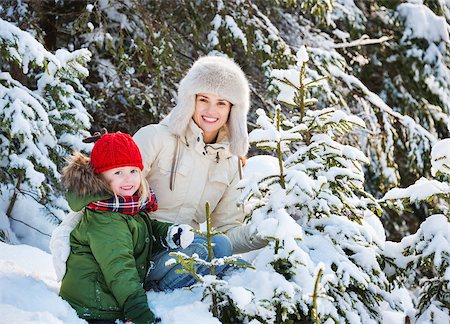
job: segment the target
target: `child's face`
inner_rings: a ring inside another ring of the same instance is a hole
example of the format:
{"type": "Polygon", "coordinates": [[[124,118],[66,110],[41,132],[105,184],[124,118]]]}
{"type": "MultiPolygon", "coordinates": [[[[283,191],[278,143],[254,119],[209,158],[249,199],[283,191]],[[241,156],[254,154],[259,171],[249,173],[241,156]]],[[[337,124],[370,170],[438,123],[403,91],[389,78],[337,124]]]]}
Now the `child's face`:
{"type": "Polygon", "coordinates": [[[140,169],[136,167],[130,166],[125,166],[127,167],[122,167],[111,169],[101,173],[101,174],[107,182],[113,192],[119,196],[131,196],[137,192],[141,184],[140,169]]]}

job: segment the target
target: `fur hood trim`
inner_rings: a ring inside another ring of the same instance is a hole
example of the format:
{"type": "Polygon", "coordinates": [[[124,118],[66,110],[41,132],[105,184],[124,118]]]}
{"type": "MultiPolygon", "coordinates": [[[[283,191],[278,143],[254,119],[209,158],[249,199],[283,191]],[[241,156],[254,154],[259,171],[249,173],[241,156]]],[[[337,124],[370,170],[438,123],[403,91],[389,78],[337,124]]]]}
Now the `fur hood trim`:
{"type": "Polygon", "coordinates": [[[168,128],[171,133],[181,137],[185,135],[187,128],[195,110],[195,102],[196,94],[201,93],[210,93],[215,94],[232,103],[232,107],[230,113],[227,123],[229,132],[230,150],[233,155],[243,156],[247,154],[249,145],[248,141],[247,118],[247,114],[249,110],[250,98],[250,91],[247,79],[240,67],[233,61],[226,57],[210,56],[199,58],[193,65],[186,75],[181,81],[178,90],[177,104],[172,110],[169,116],[168,128]]]}
{"type": "Polygon", "coordinates": [[[69,158],[69,164],[62,169],[62,181],[64,185],[69,191],[81,196],[88,196],[107,193],[109,192],[109,188],[107,184],[100,176],[95,174],[90,162],[90,158],[77,151],[76,153],[69,158]]]}

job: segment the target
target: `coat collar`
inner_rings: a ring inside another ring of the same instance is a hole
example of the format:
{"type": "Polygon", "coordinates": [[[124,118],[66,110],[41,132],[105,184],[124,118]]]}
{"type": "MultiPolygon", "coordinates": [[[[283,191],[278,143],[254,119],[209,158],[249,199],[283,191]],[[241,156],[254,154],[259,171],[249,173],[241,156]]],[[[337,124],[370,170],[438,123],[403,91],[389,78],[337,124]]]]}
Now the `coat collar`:
{"type": "MultiPolygon", "coordinates": [[[[208,158],[217,162],[220,160],[229,159],[232,155],[230,151],[229,133],[226,125],[222,127],[219,131],[218,138],[217,142],[212,144],[205,144],[203,138],[203,133],[202,129],[198,127],[196,123],[191,119],[185,132],[184,136],[180,136],[179,138],[187,147],[191,147],[200,154],[201,154],[208,158]]],[[[160,123],[167,126],[169,122],[169,118],[166,118],[160,123]]]]}
{"type": "MultiPolygon", "coordinates": [[[[201,155],[210,160],[212,160],[218,163],[232,157],[232,155],[229,149],[230,146],[226,126],[219,130],[218,139],[217,143],[211,144],[205,144],[203,138],[203,132],[195,123],[191,118],[188,126],[183,137],[173,133],[176,139],[175,150],[172,162],[170,181],[170,190],[173,191],[175,184],[176,173],[180,156],[179,145],[181,141],[188,149],[193,149],[201,155]]],[[[167,126],[170,120],[167,116],[160,124],[167,126]]]]}
{"type": "Polygon", "coordinates": [[[219,160],[226,159],[232,156],[232,155],[229,149],[230,143],[229,145],[228,132],[226,125],[219,130],[218,139],[216,143],[209,144],[205,144],[203,137],[203,132],[191,118],[191,120],[187,129],[185,138],[181,140],[188,146],[191,146],[199,153],[210,159],[216,160],[218,164],[219,160]]]}
{"type": "Polygon", "coordinates": [[[107,199],[113,197],[111,194],[105,193],[100,193],[85,195],[81,195],[78,193],[72,191],[68,191],[66,194],[66,199],[68,203],[70,208],[74,211],[78,212],[90,203],[95,201],[99,201],[107,199]]]}

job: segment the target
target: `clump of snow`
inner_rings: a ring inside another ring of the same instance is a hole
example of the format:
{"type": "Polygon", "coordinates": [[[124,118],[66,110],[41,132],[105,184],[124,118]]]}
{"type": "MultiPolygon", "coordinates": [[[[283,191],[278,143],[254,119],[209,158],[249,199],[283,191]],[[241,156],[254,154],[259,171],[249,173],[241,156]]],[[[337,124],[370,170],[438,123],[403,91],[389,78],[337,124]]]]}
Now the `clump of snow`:
{"type": "Polygon", "coordinates": [[[58,60],[52,54],[45,50],[44,46],[34,39],[32,35],[28,33],[0,18],[0,38],[10,46],[10,55],[16,60],[22,64],[22,69],[24,74],[28,73],[30,64],[33,62],[39,66],[44,66],[45,61],[54,63],[59,66],[58,60]],[[17,47],[16,51],[14,48],[15,44],[17,47]]]}
{"type": "Polygon", "coordinates": [[[431,172],[433,176],[435,176],[440,173],[447,175],[450,175],[450,138],[449,138],[438,141],[432,148],[431,153],[431,172]]]}
{"type": "Polygon", "coordinates": [[[397,8],[398,13],[405,19],[406,30],[403,38],[421,38],[426,39],[430,42],[450,42],[449,32],[450,34],[450,27],[447,23],[444,17],[437,16],[426,5],[417,3],[402,3],[397,8]]]}
{"type": "Polygon", "coordinates": [[[438,194],[446,194],[450,193],[450,188],[448,184],[440,182],[436,180],[430,180],[422,177],[418,180],[412,185],[406,188],[396,188],[392,189],[385,194],[381,201],[403,199],[409,199],[409,202],[412,203],[426,200],[431,197],[438,194]]]}
{"type": "Polygon", "coordinates": [[[297,65],[300,67],[309,60],[309,56],[307,52],[306,47],[303,45],[300,49],[296,54],[297,61],[297,65]]]}
{"type": "Polygon", "coordinates": [[[225,18],[225,24],[226,26],[230,31],[234,38],[241,41],[244,48],[245,50],[247,47],[247,39],[244,33],[239,27],[232,16],[226,15],[225,18]]]}

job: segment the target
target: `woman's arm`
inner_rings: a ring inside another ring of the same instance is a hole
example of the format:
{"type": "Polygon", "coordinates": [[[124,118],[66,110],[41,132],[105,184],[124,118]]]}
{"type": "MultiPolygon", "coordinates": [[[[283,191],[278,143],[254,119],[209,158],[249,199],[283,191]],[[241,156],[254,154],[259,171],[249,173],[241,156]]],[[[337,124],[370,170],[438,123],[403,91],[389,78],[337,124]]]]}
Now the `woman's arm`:
{"type": "Polygon", "coordinates": [[[237,184],[239,181],[239,175],[237,170],[232,181],[224,193],[217,206],[211,214],[212,226],[218,230],[224,232],[230,239],[233,245],[233,253],[242,253],[261,248],[266,245],[266,241],[256,237],[255,233],[250,224],[244,224],[244,219],[245,215],[242,206],[237,206],[237,200],[241,192],[237,188],[237,184]]]}
{"type": "Polygon", "coordinates": [[[164,141],[163,137],[164,135],[160,128],[164,126],[156,125],[148,125],[141,128],[134,134],[133,138],[139,148],[141,153],[144,166],[144,170],[143,171],[144,177],[147,177],[148,172],[150,171],[153,163],[157,158],[161,150],[164,141]]]}

